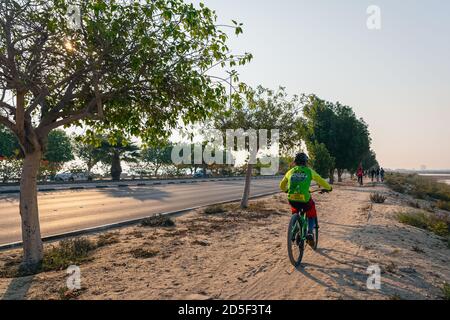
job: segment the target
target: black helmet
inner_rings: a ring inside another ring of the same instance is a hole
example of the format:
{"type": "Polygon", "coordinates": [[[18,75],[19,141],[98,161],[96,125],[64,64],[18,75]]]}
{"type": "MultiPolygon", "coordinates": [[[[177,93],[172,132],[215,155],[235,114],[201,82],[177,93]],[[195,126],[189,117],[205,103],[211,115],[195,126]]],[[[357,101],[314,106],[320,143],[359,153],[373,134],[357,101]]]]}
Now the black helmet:
{"type": "Polygon", "coordinates": [[[295,158],[295,163],[298,165],[303,165],[303,166],[307,164],[308,160],[308,156],[304,153],[302,152],[303,153],[298,153],[295,158]]]}

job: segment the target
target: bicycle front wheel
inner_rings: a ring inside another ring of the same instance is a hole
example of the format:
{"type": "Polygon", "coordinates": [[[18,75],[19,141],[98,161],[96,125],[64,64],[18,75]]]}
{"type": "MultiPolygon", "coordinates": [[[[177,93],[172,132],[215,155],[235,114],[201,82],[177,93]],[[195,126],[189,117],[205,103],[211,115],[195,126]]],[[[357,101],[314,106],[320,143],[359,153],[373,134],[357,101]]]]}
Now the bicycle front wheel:
{"type": "Polygon", "coordinates": [[[287,235],[287,242],[288,254],[290,261],[295,268],[299,267],[301,263],[303,257],[304,249],[304,241],[302,238],[302,227],[301,222],[298,215],[293,215],[289,224],[287,235]]]}

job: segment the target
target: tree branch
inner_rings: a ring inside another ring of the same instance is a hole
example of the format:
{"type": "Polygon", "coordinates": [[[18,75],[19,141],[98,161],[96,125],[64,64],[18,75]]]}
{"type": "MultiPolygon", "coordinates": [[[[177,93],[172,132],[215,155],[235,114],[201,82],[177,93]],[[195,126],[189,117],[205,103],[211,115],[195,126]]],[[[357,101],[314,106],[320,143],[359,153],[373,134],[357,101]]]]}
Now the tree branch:
{"type": "Polygon", "coordinates": [[[2,124],[12,131],[12,132],[16,134],[17,133],[15,124],[12,122],[6,117],[0,115],[0,123],[2,124]]]}

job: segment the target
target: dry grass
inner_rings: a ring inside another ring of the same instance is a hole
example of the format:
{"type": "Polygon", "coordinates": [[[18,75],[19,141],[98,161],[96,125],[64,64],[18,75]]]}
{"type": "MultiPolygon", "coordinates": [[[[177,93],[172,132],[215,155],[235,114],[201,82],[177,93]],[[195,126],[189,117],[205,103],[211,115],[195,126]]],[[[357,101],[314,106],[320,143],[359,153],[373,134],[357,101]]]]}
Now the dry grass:
{"type": "Polygon", "coordinates": [[[168,228],[173,227],[175,226],[175,222],[171,219],[168,217],[160,215],[159,215],[147,218],[142,221],[141,226],[146,227],[150,227],[155,228],[159,227],[168,228]]]}
{"type": "Polygon", "coordinates": [[[97,243],[97,247],[102,247],[118,243],[120,242],[118,233],[105,233],[107,234],[102,234],[98,236],[97,243]]]}
{"type": "Polygon", "coordinates": [[[450,211],[450,201],[443,201],[441,200],[437,202],[436,206],[440,209],[448,211],[450,211]]]}
{"type": "Polygon", "coordinates": [[[381,204],[386,202],[387,197],[379,193],[374,193],[370,195],[370,199],[372,203],[374,203],[381,204]]]}
{"type": "Polygon", "coordinates": [[[208,215],[219,214],[226,212],[226,210],[223,205],[214,205],[210,206],[206,207],[203,212],[208,215]]]}
{"type": "Polygon", "coordinates": [[[130,252],[133,257],[137,259],[148,259],[157,256],[159,252],[158,250],[152,248],[146,249],[142,248],[138,248],[131,251],[130,252]]]}

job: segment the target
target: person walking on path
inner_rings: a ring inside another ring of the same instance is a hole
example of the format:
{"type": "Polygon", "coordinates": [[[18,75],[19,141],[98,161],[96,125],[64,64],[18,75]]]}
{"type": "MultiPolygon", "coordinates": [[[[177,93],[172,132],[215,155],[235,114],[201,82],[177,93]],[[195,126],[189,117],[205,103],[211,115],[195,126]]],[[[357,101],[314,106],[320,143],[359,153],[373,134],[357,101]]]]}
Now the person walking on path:
{"type": "Polygon", "coordinates": [[[358,183],[361,185],[359,186],[363,186],[363,183],[364,171],[362,167],[362,164],[360,164],[360,166],[359,166],[357,171],[358,183]]]}

